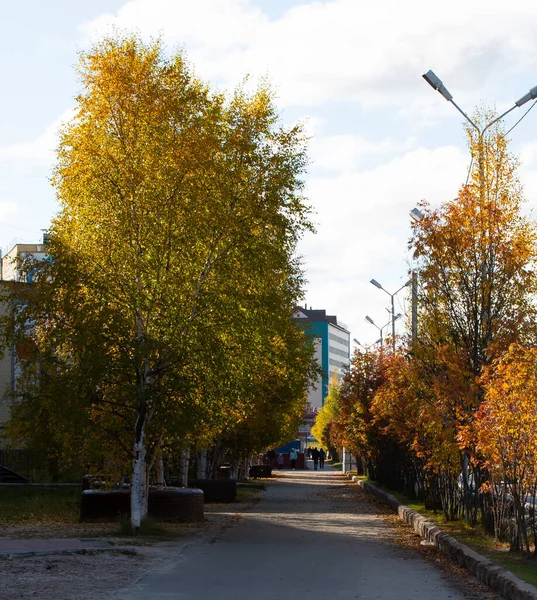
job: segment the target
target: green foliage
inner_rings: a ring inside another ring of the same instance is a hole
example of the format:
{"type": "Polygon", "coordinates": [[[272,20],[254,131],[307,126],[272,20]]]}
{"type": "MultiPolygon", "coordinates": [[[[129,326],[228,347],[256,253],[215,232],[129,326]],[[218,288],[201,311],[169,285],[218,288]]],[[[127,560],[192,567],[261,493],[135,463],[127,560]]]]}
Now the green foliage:
{"type": "Polygon", "coordinates": [[[331,448],[335,445],[331,435],[332,424],[338,415],[339,409],[339,384],[336,376],[334,375],[330,382],[327,395],[323,406],[317,415],[314,426],[312,428],[312,434],[321,444],[325,448],[331,448]]]}
{"type": "Polygon", "coordinates": [[[241,87],[228,97],[212,90],[195,76],[182,54],[166,58],[159,42],[148,46],[135,37],[107,38],[82,55],[79,70],[82,87],[75,116],[62,130],[54,181],[61,209],[51,226],[48,250],[51,259],[40,264],[36,283],[12,292],[17,305],[8,343],[31,341],[32,351],[22,363],[17,392],[19,403],[13,414],[12,432],[66,463],[88,463],[92,470],[118,475],[130,468],[134,443],[144,443],[149,467],[157,454],[190,445],[204,447],[232,425],[243,426],[265,407],[268,421],[250,426],[254,432],[268,427],[271,439],[294,423],[311,368],[311,353],[290,317],[303,289],[303,275],[294,251],[303,231],[311,229],[308,206],[302,195],[306,139],[300,127],[281,127],[270,88],[264,84],[249,95],[241,87]]]}

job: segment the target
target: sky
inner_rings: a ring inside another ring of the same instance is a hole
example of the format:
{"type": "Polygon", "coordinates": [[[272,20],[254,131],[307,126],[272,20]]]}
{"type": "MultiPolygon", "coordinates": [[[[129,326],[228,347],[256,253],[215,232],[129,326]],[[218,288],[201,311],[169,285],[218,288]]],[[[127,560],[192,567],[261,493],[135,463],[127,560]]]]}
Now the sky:
{"type": "MultiPolygon", "coordinates": [[[[505,111],[537,84],[537,3],[525,0],[512,4],[495,0],[437,2],[381,0],[375,3],[354,0],[94,0],[85,3],[62,0],[0,0],[0,246],[5,253],[17,242],[39,242],[58,207],[50,180],[58,127],[70,117],[79,87],[75,67],[80,52],[88,49],[113,27],[138,33],[146,40],[161,36],[171,54],[182,48],[199,76],[220,90],[232,89],[248,74],[254,82],[268,76],[275,90],[283,124],[302,122],[311,137],[306,185],[317,233],[305,236],[299,247],[308,283],[303,304],[337,316],[364,346],[379,338],[379,330],[364,320],[368,314],[378,326],[390,325],[389,295],[370,284],[373,277],[391,294],[406,283],[412,263],[408,245],[411,232],[409,212],[423,198],[435,207],[454,198],[466,177],[469,160],[461,114],[425,82],[421,75],[431,69],[440,77],[460,107],[471,115],[478,105],[505,111]]],[[[529,112],[510,134],[512,152],[521,159],[520,179],[525,189],[527,214],[537,207],[537,110],[529,112]]],[[[405,288],[395,296],[395,311],[407,315],[409,304],[405,288]]],[[[532,104],[528,103],[505,118],[506,129],[514,125],[532,104]]],[[[404,333],[405,319],[398,320],[398,332],[404,333]]]]}

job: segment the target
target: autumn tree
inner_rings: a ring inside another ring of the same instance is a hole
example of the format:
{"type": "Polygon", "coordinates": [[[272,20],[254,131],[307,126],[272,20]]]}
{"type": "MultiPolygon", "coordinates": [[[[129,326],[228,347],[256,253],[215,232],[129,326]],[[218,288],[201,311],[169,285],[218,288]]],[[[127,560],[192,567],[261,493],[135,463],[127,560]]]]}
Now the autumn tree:
{"type": "Polygon", "coordinates": [[[384,379],[374,398],[372,409],[375,425],[396,440],[400,448],[400,456],[394,462],[394,467],[399,463],[398,485],[410,495],[418,495],[429,508],[441,508],[447,521],[455,519],[459,513],[458,477],[460,472],[460,454],[457,436],[457,413],[453,411],[452,396],[446,392],[448,380],[452,387],[452,393],[457,393],[457,386],[464,388],[464,383],[458,379],[459,369],[457,363],[448,363],[442,353],[421,345],[413,348],[412,354],[400,352],[385,358],[384,379]]]}
{"type": "MultiPolygon", "coordinates": [[[[62,128],[53,181],[61,209],[50,228],[49,261],[42,265],[38,281],[20,296],[14,335],[25,336],[30,322],[37,351],[24,367],[26,396],[39,405],[43,383],[48,377],[47,403],[66,406],[83,422],[78,432],[70,431],[65,417],[65,438],[91,436],[99,430],[114,448],[124,447],[132,464],[131,491],[132,523],[137,528],[147,508],[147,471],[163,441],[211,436],[222,429],[228,419],[244,420],[254,392],[254,374],[276,365],[269,340],[284,339],[296,348],[306,341],[289,317],[302,292],[303,276],[293,252],[303,231],[311,228],[302,189],[306,162],[305,139],[300,127],[281,127],[269,87],[263,84],[250,95],[240,87],[230,96],[212,90],[195,76],[182,54],[166,57],[160,42],[146,44],[136,37],[106,38],[81,56],[78,71],[82,87],[74,118],[62,128]]],[[[304,373],[293,372],[300,382],[288,386],[294,393],[302,389],[304,373]]]]}
{"type": "MultiPolygon", "coordinates": [[[[422,206],[423,218],[415,224],[411,244],[420,274],[419,312],[420,334],[417,345],[426,346],[435,356],[436,368],[439,372],[435,387],[440,402],[444,403],[454,417],[452,422],[456,434],[459,428],[465,428],[466,433],[483,398],[483,390],[478,381],[483,368],[512,343],[535,339],[535,307],[533,296],[536,285],[535,273],[536,235],[534,224],[522,214],[523,193],[516,175],[517,161],[508,153],[508,143],[499,125],[494,125],[483,138],[468,128],[469,147],[473,160],[468,183],[462,186],[457,198],[434,209],[424,202],[422,206]]],[[[461,440],[461,464],[465,497],[471,499],[477,496],[471,492],[468,471],[473,452],[471,445],[466,444],[475,437],[466,434],[461,440]]],[[[478,123],[491,121],[492,114],[486,112],[473,119],[478,123]]],[[[470,521],[475,520],[476,504],[465,508],[470,521]]],[[[474,457],[474,465],[479,464],[478,457],[474,457]]]]}
{"type": "MultiPolygon", "coordinates": [[[[537,348],[527,349],[514,343],[510,348],[487,369],[483,379],[485,394],[485,400],[478,413],[476,426],[479,451],[486,457],[490,478],[487,488],[493,499],[495,510],[495,534],[501,538],[507,528],[512,551],[524,550],[529,555],[530,545],[526,523],[526,497],[535,499],[537,491],[537,395],[537,348]],[[513,517],[506,509],[510,505],[513,509],[513,517]]],[[[534,505],[532,505],[534,546],[536,541],[534,505]]]]}
{"type": "MultiPolygon", "coordinates": [[[[536,282],[534,267],[536,252],[536,233],[534,224],[522,214],[523,193],[516,175],[517,161],[508,151],[508,142],[497,124],[482,141],[472,129],[468,129],[469,145],[474,167],[468,184],[461,187],[457,198],[433,210],[426,202],[422,204],[424,215],[415,225],[411,244],[419,269],[421,283],[419,300],[420,312],[420,328],[424,335],[452,344],[455,349],[466,352],[469,367],[477,377],[481,372],[482,366],[490,361],[494,353],[505,349],[514,341],[523,339],[534,332],[532,325],[535,311],[532,295],[536,282]],[[479,169],[477,155],[482,151],[484,156],[484,170],[479,169]]],[[[476,118],[489,121],[490,113],[476,118]]]]}
{"type": "Polygon", "coordinates": [[[393,459],[393,439],[386,435],[382,427],[377,427],[372,410],[375,395],[383,382],[385,354],[380,350],[376,352],[367,352],[363,353],[356,351],[352,357],[349,370],[343,377],[339,390],[338,414],[331,427],[331,436],[358,458],[367,475],[373,478],[381,478],[388,473],[387,466],[393,459]]]}
{"type": "MultiPolygon", "coordinates": [[[[476,421],[476,415],[488,415],[488,403],[482,406],[486,390],[482,375],[514,343],[535,344],[535,276],[536,232],[534,223],[522,215],[523,193],[516,176],[517,162],[508,152],[508,145],[500,125],[488,128],[486,137],[468,129],[471,164],[468,181],[461,188],[457,198],[433,209],[426,201],[421,204],[423,216],[415,225],[410,244],[419,274],[419,337],[402,345],[399,352],[388,356],[356,355],[339,391],[338,413],[333,430],[355,453],[364,456],[372,475],[383,483],[424,493],[434,507],[440,502],[447,519],[457,518],[461,512],[470,523],[476,523],[479,506],[487,510],[487,498],[479,493],[492,465],[492,451],[486,447],[481,433],[489,420],[476,421]]],[[[489,426],[487,442],[493,446],[501,442],[489,426]]],[[[473,119],[478,122],[491,122],[493,115],[486,113],[473,119]]],[[[502,440],[510,431],[506,428],[502,440]]]]}
{"type": "Polygon", "coordinates": [[[331,456],[338,455],[342,445],[333,433],[332,429],[333,425],[339,414],[339,390],[340,384],[336,374],[334,374],[329,384],[327,395],[322,406],[317,415],[311,433],[320,443],[324,447],[330,450],[331,456]]]}

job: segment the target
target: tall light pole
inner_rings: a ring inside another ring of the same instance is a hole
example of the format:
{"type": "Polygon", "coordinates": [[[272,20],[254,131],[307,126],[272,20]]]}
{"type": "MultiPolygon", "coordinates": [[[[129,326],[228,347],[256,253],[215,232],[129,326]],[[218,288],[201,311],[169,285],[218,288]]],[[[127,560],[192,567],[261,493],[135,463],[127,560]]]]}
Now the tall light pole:
{"type": "Polygon", "coordinates": [[[394,306],[394,298],[396,294],[406,287],[412,284],[412,280],[409,280],[395,292],[393,294],[387,291],[379,282],[374,279],[371,279],[370,282],[376,287],[382,290],[390,296],[391,300],[391,309],[392,321],[391,319],[392,327],[392,348],[395,353],[395,319],[396,321],[394,306]]]}
{"type": "Polygon", "coordinates": [[[368,346],[365,345],[361,343],[355,338],[353,338],[354,343],[355,343],[361,347],[367,352],[374,346],[377,344],[382,343],[382,338],[380,338],[373,343],[368,346]]]}
{"type": "Polygon", "coordinates": [[[485,192],[484,149],[483,144],[485,132],[494,124],[500,120],[517,107],[520,107],[532,99],[537,99],[537,86],[533,88],[525,95],[521,98],[509,109],[488,123],[482,128],[472,121],[468,115],[454,102],[453,97],[441,81],[431,69],[422,76],[427,82],[460,112],[471,126],[474,127],[478,134],[478,162],[480,185],[480,197],[482,201],[485,199],[485,192]]]}
{"type": "MultiPolygon", "coordinates": [[[[411,337],[413,343],[417,341],[418,333],[418,273],[416,269],[413,269],[411,273],[412,281],[412,320],[411,318],[412,330],[411,337]]],[[[416,207],[410,211],[410,218],[415,222],[419,222],[424,216],[422,212],[416,207]]]]}
{"type": "Polygon", "coordinates": [[[381,327],[376,324],[370,316],[365,316],[365,320],[374,326],[379,330],[380,334],[380,342],[381,348],[383,345],[383,329],[392,323],[392,326],[395,321],[396,320],[402,316],[400,313],[381,327]]]}

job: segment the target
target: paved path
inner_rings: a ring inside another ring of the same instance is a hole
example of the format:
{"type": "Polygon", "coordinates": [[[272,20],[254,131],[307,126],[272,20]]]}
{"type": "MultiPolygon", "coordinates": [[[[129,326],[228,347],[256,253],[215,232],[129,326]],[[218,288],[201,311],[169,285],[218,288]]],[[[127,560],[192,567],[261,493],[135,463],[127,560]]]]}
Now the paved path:
{"type": "Polygon", "coordinates": [[[196,542],[186,546],[157,572],[146,574],[134,585],[114,593],[113,598],[120,600],[284,600],[290,599],[329,600],[381,599],[386,600],[460,600],[466,597],[413,549],[400,546],[394,540],[394,531],[370,501],[359,491],[336,471],[285,471],[269,484],[262,500],[235,525],[220,533],[215,539],[196,542]]]}

